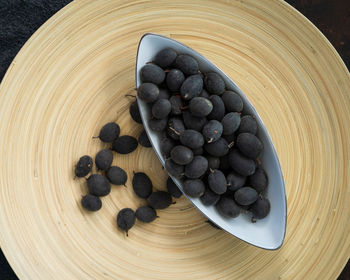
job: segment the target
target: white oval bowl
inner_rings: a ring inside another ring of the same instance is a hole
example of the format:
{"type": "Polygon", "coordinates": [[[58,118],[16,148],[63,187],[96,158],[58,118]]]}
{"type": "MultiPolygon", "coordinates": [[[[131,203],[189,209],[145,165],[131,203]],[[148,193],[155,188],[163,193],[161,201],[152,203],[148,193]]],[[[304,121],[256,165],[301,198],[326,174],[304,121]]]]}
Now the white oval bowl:
{"type": "MultiPolygon", "coordinates": [[[[156,34],[147,33],[143,35],[139,43],[137,55],[136,72],[136,87],[138,88],[141,83],[140,74],[140,69],[148,62],[152,61],[157,53],[164,48],[172,48],[180,54],[188,54],[195,58],[198,62],[201,72],[213,71],[221,75],[226,84],[226,88],[234,91],[240,95],[243,100],[244,106],[244,113],[254,115],[258,124],[258,128],[257,135],[264,145],[264,149],[260,157],[262,164],[268,176],[268,189],[266,193],[267,198],[270,200],[271,210],[267,217],[254,223],[251,222],[251,216],[247,214],[242,214],[238,217],[233,219],[222,217],[217,211],[214,206],[206,206],[202,204],[199,198],[193,198],[186,196],[205,216],[227,232],[244,241],[250,244],[264,249],[275,250],[281,247],[284,240],[286,228],[286,215],[287,211],[284,180],[278,157],[270,136],[263,122],[257,112],[244,94],[231,79],[211,62],[194,50],[172,39],[156,34]]],[[[148,121],[151,117],[151,111],[149,106],[145,102],[138,98],[139,107],[144,126],[153,147],[163,166],[164,166],[165,160],[160,151],[160,141],[162,137],[161,133],[156,133],[149,128],[148,121]]],[[[173,180],[183,193],[182,181],[172,177],[173,180]]]]}

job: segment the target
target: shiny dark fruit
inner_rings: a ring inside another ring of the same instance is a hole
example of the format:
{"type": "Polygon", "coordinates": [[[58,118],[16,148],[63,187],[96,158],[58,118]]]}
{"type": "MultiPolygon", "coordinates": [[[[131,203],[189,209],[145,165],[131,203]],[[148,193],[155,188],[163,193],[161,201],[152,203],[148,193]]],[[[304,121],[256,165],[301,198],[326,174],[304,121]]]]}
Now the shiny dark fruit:
{"type": "Polygon", "coordinates": [[[226,176],[226,177],[228,185],[228,190],[233,191],[233,192],[244,186],[246,182],[246,177],[238,174],[236,172],[232,171],[226,176]]]}
{"type": "Polygon", "coordinates": [[[164,69],[166,69],[170,67],[174,62],[177,56],[177,55],[176,51],[170,48],[166,48],[157,53],[155,57],[153,62],[164,69]]]}
{"type": "Polygon", "coordinates": [[[185,78],[184,74],[179,70],[177,69],[171,69],[167,74],[166,80],[166,84],[169,90],[173,92],[179,92],[182,84],[184,82],[185,78]]]}
{"type": "Polygon", "coordinates": [[[112,142],[118,137],[120,133],[120,129],[119,125],[113,122],[109,122],[103,126],[99,133],[99,139],[103,142],[108,142],[106,143],[112,142]]]}
{"type": "Polygon", "coordinates": [[[171,151],[170,156],[171,154],[171,159],[177,164],[182,165],[186,165],[190,163],[193,159],[194,156],[192,150],[185,146],[179,145],[177,146],[175,146],[171,151]]]}
{"type": "Polygon", "coordinates": [[[221,121],[223,128],[223,135],[229,135],[234,133],[239,127],[241,119],[239,113],[231,112],[227,114],[226,114],[221,121]]]}
{"type": "Polygon", "coordinates": [[[263,168],[259,167],[257,167],[255,171],[255,173],[248,177],[248,184],[252,187],[259,193],[263,192],[266,188],[267,187],[268,181],[267,175],[263,168]]]}
{"type": "Polygon", "coordinates": [[[213,106],[210,100],[207,99],[202,97],[195,97],[191,99],[189,103],[189,109],[192,115],[198,117],[204,117],[206,116],[212,111],[213,107],[213,106]]]}
{"type": "Polygon", "coordinates": [[[182,178],[184,173],[184,166],[182,165],[176,164],[172,159],[168,158],[165,162],[165,168],[168,173],[172,176],[179,179],[180,178],[182,178]]]}
{"type": "Polygon", "coordinates": [[[119,137],[113,142],[113,144],[112,149],[118,153],[123,154],[127,154],[132,152],[136,149],[138,145],[138,141],[133,137],[128,135],[124,135],[119,137]]]}
{"type": "Polygon", "coordinates": [[[183,111],[183,120],[185,125],[187,129],[190,129],[195,130],[201,132],[203,128],[207,121],[206,117],[196,117],[191,114],[188,110],[184,110],[186,111],[183,111]]]}
{"type": "Polygon", "coordinates": [[[222,96],[222,99],[225,105],[226,112],[241,112],[243,109],[243,102],[241,97],[236,93],[232,91],[225,91],[222,96]]]}
{"type": "Polygon", "coordinates": [[[168,120],[168,125],[167,132],[170,137],[175,140],[179,140],[181,134],[185,131],[185,127],[183,122],[181,118],[175,117],[173,117],[168,120]]]}
{"type": "Polygon", "coordinates": [[[150,179],[145,173],[141,172],[134,172],[132,183],[133,189],[136,195],[141,198],[145,199],[149,197],[151,195],[153,187],[152,181],[150,179]]]}
{"type": "Polygon", "coordinates": [[[201,201],[204,205],[209,206],[214,205],[219,201],[220,197],[220,195],[215,193],[211,190],[208,188],[207,187],[204,193],[200,198],[201,201]]]}
{"type": "Polygon", "coordinates": [[[203,137],[201,133],[195,130],[187,129],[180,135],[180,142],[184,145],[192,149],[196,149],[202,147],[204,143],[204,141],[203,137]]]}
{"type": "Polygon", "coordinates": [[[215,170],[210,170],[210,172],[208,176],[208,184],[210,189],[215,193],[219,195],[223,194],[226,192],[227,188],[227,183],[226,178],[223,172],[217,169],[213,169],[215,170]]]}
{"type": "Polygon", "coordinates": [[[208,154],[213,155],[211,156],[221,157],[225,155],[229,152],[229,146],[227,142],[224,138],[219,138],[217,141],[205,144],[204,147],[204,148],[208,154]]]}
{"type": "Polygon", "coordinates": [[[205,124],[202,131],[203,136],[206,142],[209,143],[217,141],[221,136],[223,131],[223,127],[221,123],[219,121],[215,120],[211,120],[205,124]]]}
{"type": "Polygon", "coordinates": [[[270,202],[267,198],[263,197],[259,197],[251,207],[250,210],[251,211],[253,216],[252,218],[252,222],[255,222],[257,218],[258,219],[262,219],[266,217],[269,214],[271,206],[270,207],[270,202]]]}
{"type": "Polygon", "coordinates": [[[171,104],[169,100],[165,99],[159,99],[153,104],[152,109],[152,114],[154,118],[159,119],[163,119],[167,117],[171,111],[171,104]]]}
{"type": "Polygon", "coordinates": [[[198,63],[192,56],[184,54],[181,54],[177,56],[174,63],[175,68],[179,69],[180,70],[185,74],[188,75],[192,75],[198,73],[199,69],[198,63]]]}
{"type": "Polygon", "coordinates": [[[111,150],[109,149],[103,149],[96,154],[95,161],[96,167],[100,170],[106,171],[111,165],[113,160],[113,154],[111,150]]]}
{"type": "Polygon", "coordinates": [[[115,185],[125,185],[127,181],[127,173],[121,168],[117,166],[112,166],[107,170],[106,175],[107,177],[110,182],[115,185]]]}
{"type": "Polygon", "coordinates": [[[253,134],[255,135],[257,131],[257,124],[256,120],[253,116],[249,115],[244,115],[246,116],[241,117],[241,122],[238,131],[238,133],[244,133],[244,132],[253,134]]]}
{"type": "Polygon", "coordinates": [[[225,114],[225,107],[221,97],[217,95],[213,95],[209,97],[209,99],[211,102],[213,106],[213,108],[209,115],[207,117],[208,119],[213,120],[221,121],[225,114]]]}

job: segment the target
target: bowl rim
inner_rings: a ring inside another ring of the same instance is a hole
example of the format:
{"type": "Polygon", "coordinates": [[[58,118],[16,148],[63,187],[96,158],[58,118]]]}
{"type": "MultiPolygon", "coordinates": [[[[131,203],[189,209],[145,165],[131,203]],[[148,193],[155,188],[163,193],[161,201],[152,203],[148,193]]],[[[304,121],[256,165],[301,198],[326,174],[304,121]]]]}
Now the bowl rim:
{"type": "MultiPolygon", "coordinates": [[[[276,162],[282,181],[282,185],[281,189],[284,201],[284,214],[283,212],[284,222],[283,233],[281,241],[279,245],[275,247],[264,247],[254,244],[239,237],[224,229],[219,226],[221,229],[238,239],[243,241],[255,247],[271,251],[277,250],[281,248],[284,242],[286,234],[287,220],[287,200],[285,186],[285,182],[284,177],[279,159],[274,145],[271,137],[262,119],[256,110],[242,90],[238,86],[229,76],[216,65],[205,57],[201,53],[182,43],[176,40],[166,36],[154,33],[148,32],[142,35],[140,39],[138,44],[136,56],[135,73],[135,85],[137,90],[138,70],[138,60],[140,47],[143,41],[146,37],[151,36],[157,37],[174,42],[181,45],[184,48],[193,52],[194,52],[204,60],[209,63],[217,70],[220,72],[220,75],[224,75],[228,80],[237,87],[244,96],[250,106],[252,111],[254,112],[254,116],[258,118],[262,125],[263,132],[266,136],[266,139],[271,147],[273,156],[276,160],[276,162]]],[[[161,155],[157,151],[154,147],[152,139],[149,134],[149,132],[146,128],[145,130],[149,138],[152,145],[152,148],[159,159],[163,167],[164,167],[161,155]]],[[[190,197],[183,193],[186,198],[209,220],[215,224],[210,218],[197,207],[190,197]]],[[[140,114],[143,122],[146,121],[143,114],[140,114]]],[[[140,102],[138,102],[138,107],[141,112],[141,107],[140,102]]],[[[138,95],[136,93],[136,100],[139,101],[138,95]]],[[[169,177],[174,178],[167,172],[169,177]]],[[[183,192],[181,187],[180,190],[183,192]]],[[[174,183],[178,185],[175,181],[174,183]]]]}

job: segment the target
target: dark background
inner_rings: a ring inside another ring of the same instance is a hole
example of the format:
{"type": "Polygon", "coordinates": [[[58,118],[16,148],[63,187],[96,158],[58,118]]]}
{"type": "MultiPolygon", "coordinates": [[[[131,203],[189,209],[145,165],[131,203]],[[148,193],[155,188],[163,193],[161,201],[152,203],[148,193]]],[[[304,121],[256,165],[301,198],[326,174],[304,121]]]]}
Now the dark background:
{"type": "MultiPolygon", "coordinates": [[[[1,81],[9,65],[17,53],[29,37],[50,17],[56,12],[70,2],[70,0],[0,0],[0,81],[1,81]]],[[[320,29],[336,49],[349,69],[350,65],[350,0],[287,0],[287,2],[297,9],[320,29]]],[[[0,279],[7,280],[18,279],[11,269],[1,251],[0,252],[0,279]]],[[[348,262],[338,280],[350,280],[350,262],[348,262]]]]}

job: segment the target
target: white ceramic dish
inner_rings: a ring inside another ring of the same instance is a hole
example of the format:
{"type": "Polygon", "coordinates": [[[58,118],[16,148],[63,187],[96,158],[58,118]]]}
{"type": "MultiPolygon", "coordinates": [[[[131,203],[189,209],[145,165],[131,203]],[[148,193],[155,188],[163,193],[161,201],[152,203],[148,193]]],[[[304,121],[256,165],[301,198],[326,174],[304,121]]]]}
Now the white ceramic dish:
{"type": "MultiPolygon", "coordinates": [[[[286,228],[286,211],[287,213],[284,180],[277,154],[267,130],[260,117],[245,95],[229,77],[204,57],[192,49],[174,40],[160,35],[147,33],[141,39],[138,48],[136,70],[136,88],[141,84],[140,75],[140,69],[148,62],[152,61],[157,52],[165,48],[172,48],[181,54],[188,54],[194,57],[198,62],[202,72],[213,71],[218,73],[223,77],[227,88],[236,92],[242,97],[244,104],[244,112],[255,116],[258,123],[258,130],[257,135],[264,145],[264,150],[260,158],[268,176],[269,181],[267,195],[271,204],[271,210],[269,215],[265,218],[254,223],[251,222],[249,214],[242,214],[234,219],[227,219],[218,214],[214,206],[204,206],[198,198],[187,197],[201,212],[216,224],[226,231],[238,238],[255,246],[265,249],[274,250],[280,248],[284,240],[286,228]]],[[[161,133],[156,133],[149,129],[148,122],[151,116],[150,108],[143,100],[138,99],[138,103],[144,126],[155,151],[163,165],[165,160],[160,151],[160,147],[161,133]]],[[[181,180],[173,179],[182,192],[182,184],[181,180]]]]}

